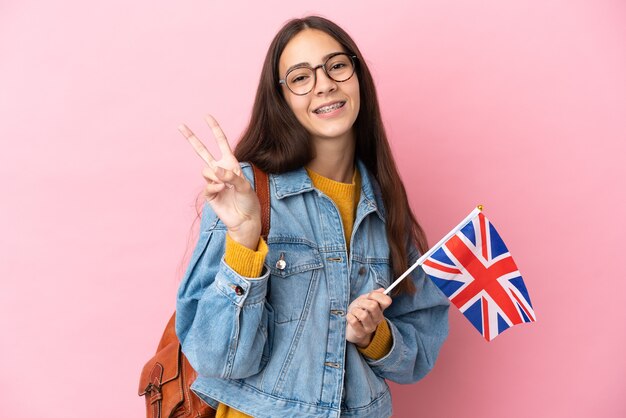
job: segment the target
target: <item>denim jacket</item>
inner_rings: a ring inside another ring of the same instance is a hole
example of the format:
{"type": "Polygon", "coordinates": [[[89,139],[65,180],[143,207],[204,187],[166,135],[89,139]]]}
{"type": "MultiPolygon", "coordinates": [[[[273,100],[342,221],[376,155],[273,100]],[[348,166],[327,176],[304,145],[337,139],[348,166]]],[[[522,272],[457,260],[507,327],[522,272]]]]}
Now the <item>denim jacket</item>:
{"type": "MultiPolygon", "coordinates": [[[[176,327],[183,351],[199,375],[192,388],[199,396],[214,407],[221,402],[255,417],[357,417],[378,418],[392,416],[390,392],[385,379],[400,383],[411,383],[420,379],[432,369],[448,330],[448,300],[418,267],[408,279],[413,280],[417,290],[416,294],[396,296],[384,313],[393,337],[392,349],[383,358],[376,360],[364,357],[354,345],[345,340],[347,307],[355,298],[374,289],[388,286],[392,280],[385,226],[385,212],[375,181],[362,163],[357,162],[363,182],[348,257],[340,214],[332,200],[316,189],[304,169],[270,176],[271,226],[267,241],[269,249],[261,277],[252,279],[239,275],[223,261],[226,228],[208,205],[204,208],[198,241],[178,294],[176,327]]],[[[244,174],[252,182],[251,166],[242,163],[244,174]]],[[[415,248],[409,251],[410,265],[418,258],[415,248]]]]}

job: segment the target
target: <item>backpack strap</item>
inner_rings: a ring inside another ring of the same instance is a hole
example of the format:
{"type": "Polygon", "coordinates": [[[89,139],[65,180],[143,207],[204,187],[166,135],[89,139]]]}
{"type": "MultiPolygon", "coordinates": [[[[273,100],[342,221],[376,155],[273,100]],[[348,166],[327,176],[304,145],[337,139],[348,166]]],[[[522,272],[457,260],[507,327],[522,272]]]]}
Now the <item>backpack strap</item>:
{"type": "Polygon", "coordinates": [[[266,240],[269,233],[270,223],[270,200],[269,179],[267,174],[255,165],[251,163],[253,170],[253,174],[256,194],[258,196],[261,208],[261,216],[262,226],[261,237],[266,240]]]}

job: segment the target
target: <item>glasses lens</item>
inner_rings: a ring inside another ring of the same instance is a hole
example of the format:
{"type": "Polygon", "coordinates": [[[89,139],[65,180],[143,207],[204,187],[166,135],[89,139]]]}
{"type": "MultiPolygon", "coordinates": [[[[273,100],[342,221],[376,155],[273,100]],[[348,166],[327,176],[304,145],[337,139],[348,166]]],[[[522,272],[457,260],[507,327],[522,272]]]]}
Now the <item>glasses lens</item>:
{"type": "MultiPolygon", "coordinates": [[[[308,66],[304,66],[290,70],[285,79],[287,87],[296,95],[304,95],[309,93],[314,87],[316,80],[316,71],[319,66],[314,69],[308,66]]],[[[351,78],[355,70],[353,59],[348,55],[344,53],[339,53],[330,57],[324,64],[324,68],[327,75],[336,82],[341,82],[346,81],[351,78]]]]}
{"type": "Polygon", "coordinates": [[[352,59],[348,55],[344,54],[338,54],[329,58],[325,65],[326,71],[329,76],[334,80],[338,82],[342,82],[347,80],[353,75],[354,71],[354,65],[352,59]]]}
{"type": "Polygon", "coordinates": [[[312,68],[302,67],[290,71],[286,78],[286,82],[288,87],[293,93],[298,94],[305,94],[309,92],[313,87],[314,83],[314,74],[312,68]]]}

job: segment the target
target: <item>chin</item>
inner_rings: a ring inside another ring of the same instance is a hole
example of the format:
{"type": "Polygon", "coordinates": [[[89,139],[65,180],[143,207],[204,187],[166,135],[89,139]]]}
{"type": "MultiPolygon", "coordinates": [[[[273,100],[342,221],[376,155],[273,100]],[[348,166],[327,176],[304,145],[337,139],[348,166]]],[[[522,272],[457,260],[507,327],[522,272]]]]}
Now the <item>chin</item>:
{"type": "Polygon", "coordinates": [[[319,122],[311,125],[312,129],[309,131],[312,136],[321,138],[326,139],[331,139],[343,137],[352,132],[353,124],[348,121],[341,121],[343,122],[335,121],[337,122],[324,126],[320,126],[319,122]]]}

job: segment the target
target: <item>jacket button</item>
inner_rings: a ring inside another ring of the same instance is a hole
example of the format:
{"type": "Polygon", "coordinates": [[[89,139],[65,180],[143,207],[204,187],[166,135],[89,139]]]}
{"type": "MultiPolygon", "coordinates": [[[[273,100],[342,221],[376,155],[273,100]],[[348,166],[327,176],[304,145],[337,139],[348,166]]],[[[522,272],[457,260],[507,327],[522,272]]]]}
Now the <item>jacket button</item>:
{"type": "Polygon", "coordinates": [[[363,266],[359,268],[358,273],[360,275],[364,275],[366,273],[367,269],[363,266]]]}
{"type": "Polygon", "coordinates": [[[234,286],[234,290],[235,292],[238,296],[242,296],[245,292],[245,290],[240,286],[234,286]]]}
{"type": "Polygon", "coordinates": [[[276,263],[276,268],[280,270],[284,270],[285,269],[287,264],[284,258],[285,256],[284,252],[281,252],[279,260],[276,263]]]}

